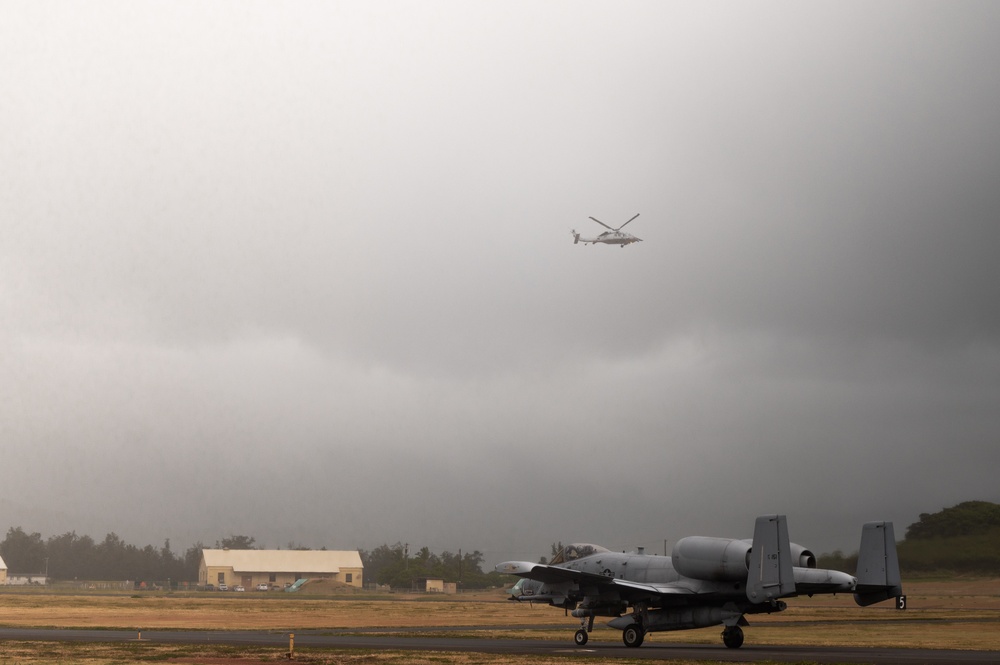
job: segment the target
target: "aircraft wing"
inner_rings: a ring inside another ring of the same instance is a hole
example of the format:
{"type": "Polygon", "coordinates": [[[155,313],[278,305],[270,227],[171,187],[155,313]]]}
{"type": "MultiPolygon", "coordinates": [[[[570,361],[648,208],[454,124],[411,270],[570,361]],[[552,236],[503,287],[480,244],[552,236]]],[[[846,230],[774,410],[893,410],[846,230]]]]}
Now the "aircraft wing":
{"type": "Polygon", "coordinates": [[[703,595],[698,591],[678,582],[659,584],[641,583],[562,567],[536,563],[511,561],[497,565],[496,570],[501,573],[515,575],[548,584],[566,583],[595,585],[615,588],[622,599],[631,600],[660,599],[666,604],[679,601],[679,596],[703,595]]]}
{"type": "Polygon", "coordinates": [[[619,591],[623,598],[640,597],[668,597],[702,595],[700,592],[676,582],[663,584],[649,584],[634,582],[622,579],[609,580],[619,591]]]}
{"type": "Polygon", "coordinates": [[[499,564],[495,568],[498,573],[511,574],[549,584],[564,582],[578,583],[583,582],[594,584],[611,584],[614,580],[603,575],[579,571],[558,566],[520,561],[512,561],[499,564]]]}

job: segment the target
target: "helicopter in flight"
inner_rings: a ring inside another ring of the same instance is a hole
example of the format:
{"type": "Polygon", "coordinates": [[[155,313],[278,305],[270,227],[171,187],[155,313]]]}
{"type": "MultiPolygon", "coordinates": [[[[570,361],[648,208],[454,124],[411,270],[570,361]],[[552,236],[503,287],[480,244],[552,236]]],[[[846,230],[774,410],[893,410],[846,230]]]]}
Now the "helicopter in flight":
{"type": "Polygon", "coordinates": [[[574,230],[571,231],[574,238],[574,244],[581,242],[588,244],[602,243],[607,244],[616,244],[623,248],[627,245],[636,242],[640,242],[642,239],[628,233],[621,231],[621,229],[639,216],[638,212],[637,214],[617,228],[613,228],[597,219],[593,217],[588,218],[609,229],[594,238],[582,238],[580,234],[574,230]]]}

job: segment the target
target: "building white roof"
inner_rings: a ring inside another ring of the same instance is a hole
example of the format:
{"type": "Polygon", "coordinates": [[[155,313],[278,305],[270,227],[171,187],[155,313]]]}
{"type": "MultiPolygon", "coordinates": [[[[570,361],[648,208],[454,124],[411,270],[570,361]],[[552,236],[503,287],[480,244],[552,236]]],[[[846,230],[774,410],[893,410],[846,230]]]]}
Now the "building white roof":
{"type": "Polygon", "coordinates": [[[7,567],[2,558],[1,556],[0,559],[0,570],[5,570],[8,568],[7,567]]]}
{"type": "Polygon", "coordinates": [[[359,551],[295,550],[248,550],[226,549],[203,549],[203,556],[206,567],[232,567],[235,572],[276,572],[299,573],[339,573],[342,568],[363,568],[359,551]]]}

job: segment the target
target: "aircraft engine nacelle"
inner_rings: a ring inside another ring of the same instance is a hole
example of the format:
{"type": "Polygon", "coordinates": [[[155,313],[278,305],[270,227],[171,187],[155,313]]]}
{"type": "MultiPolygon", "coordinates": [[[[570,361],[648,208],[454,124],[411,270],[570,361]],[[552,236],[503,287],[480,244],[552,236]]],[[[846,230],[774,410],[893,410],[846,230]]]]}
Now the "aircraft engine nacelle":
{"type": "Polygon", "coordinates": [[[792,565],[798,567],[815,569],[817,565],[815,556],[811,551],[800,545],[794,543],[790,543],[792,559],[792,565]]]}
{"type": "Polygon", "coordinates": [[[675,545],[672,552],[672,563],[675,570],[683,576],[695,579],[717,581],[746,581],[748,572],[751,544],[742,540],[697,536],[681,538],[675,545]]]}
{"type": "MultiPolygon", "coordinates": [[[[815,569],[817,564],[815,555],[805,547],[792,542],[790,545],[792,565],[798,567],[815,569]]],[[[752,546],[752,540],[745,539],[744,542],[752,546]]]]}

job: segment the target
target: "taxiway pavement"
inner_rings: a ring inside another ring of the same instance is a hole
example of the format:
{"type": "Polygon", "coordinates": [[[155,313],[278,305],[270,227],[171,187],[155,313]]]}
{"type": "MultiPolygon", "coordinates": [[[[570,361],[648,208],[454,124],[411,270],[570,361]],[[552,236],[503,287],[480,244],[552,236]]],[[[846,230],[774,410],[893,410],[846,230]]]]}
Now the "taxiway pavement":
{"type": "MultiPolygon", "coordinates": [[[[592,641],[582,648],[553,641],[514,639],[492,639],[400,636],[311,630],[295,633],[295,647],[417,651],[449,651],[536,655],[571,655],[579,658],[686,659],[727,662],[758,662],[870,663],[874,665],[923,665],[929,663],[973,665],[1000,665],[1000,651],[983,651],[834,647],[773,646],[745,644],[741,649],[728,649],[721,645],[658,644],[648,642],[640,648],[627,648],[619,642],[592,641]]],[[[252,645],[287,650],[290,633],[258,631],[141,631],[66,629],[0,628],[0,640],[31,641],[125,642],[139,640],[161,644],[195,644],[252,645]]]]}

